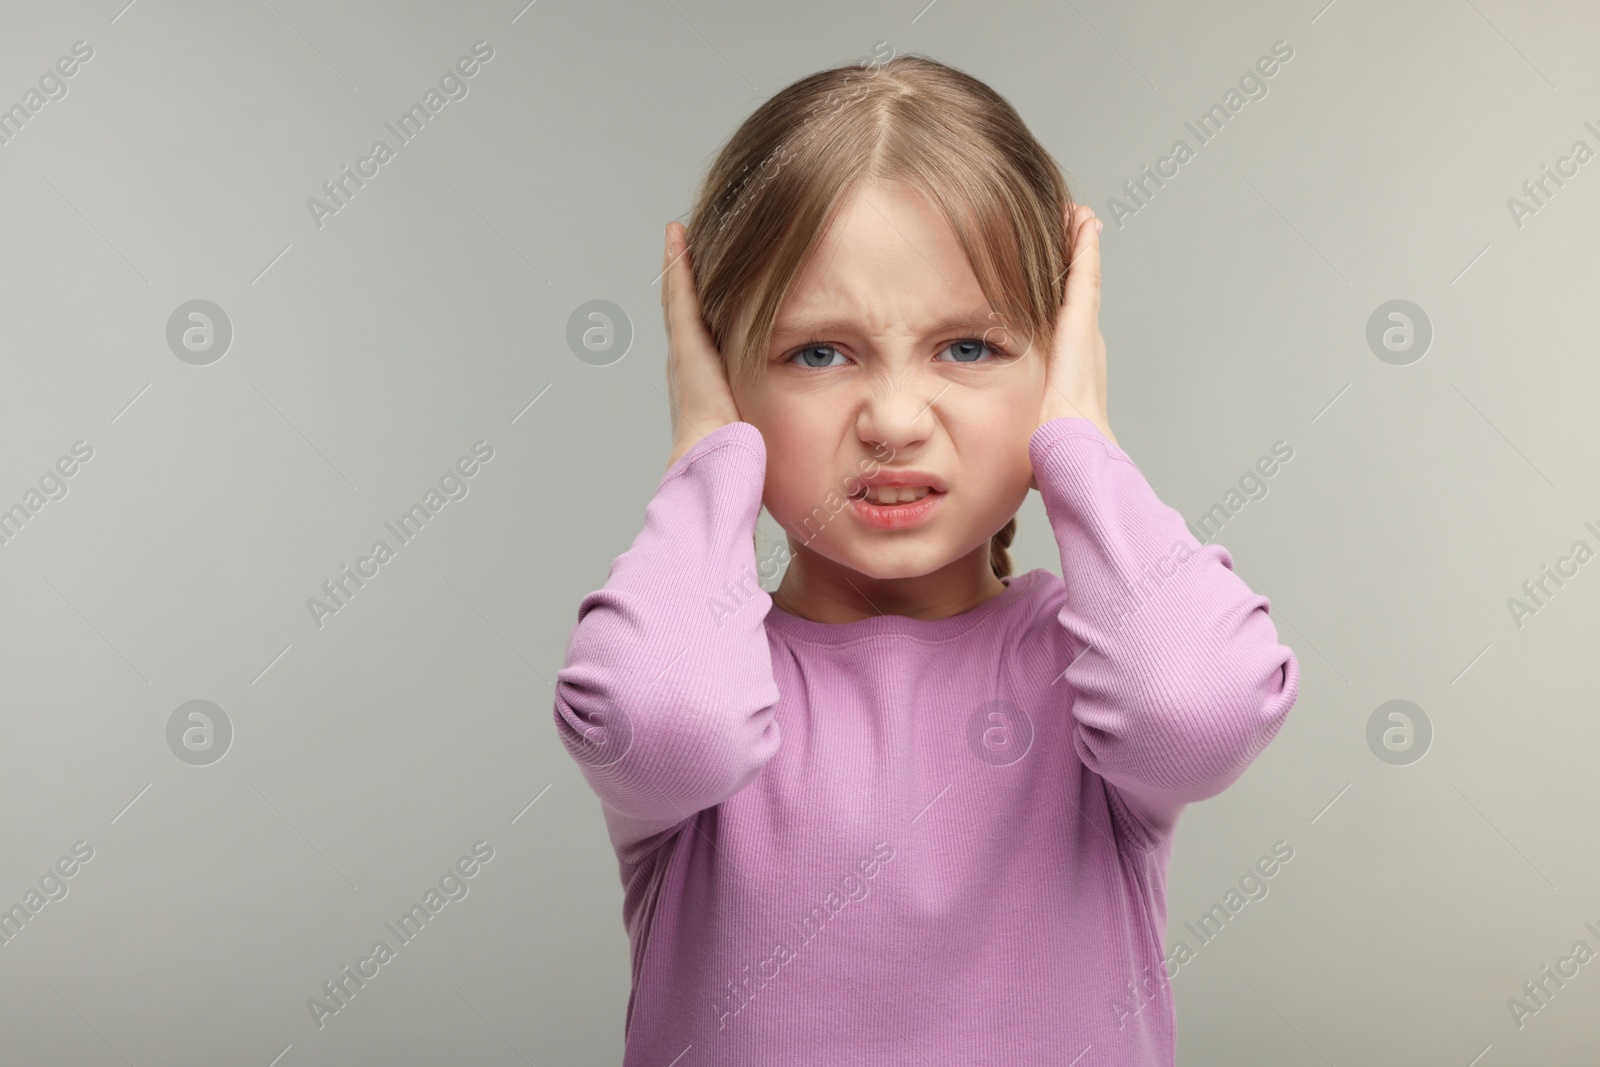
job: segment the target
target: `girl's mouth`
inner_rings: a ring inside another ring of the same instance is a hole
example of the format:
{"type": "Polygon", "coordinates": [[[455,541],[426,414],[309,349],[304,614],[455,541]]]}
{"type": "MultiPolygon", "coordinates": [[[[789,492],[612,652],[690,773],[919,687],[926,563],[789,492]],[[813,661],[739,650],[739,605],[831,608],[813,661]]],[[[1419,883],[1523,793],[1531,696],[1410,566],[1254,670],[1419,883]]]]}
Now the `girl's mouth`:
{"type": "Polygon", "coordinates": [[[850,498],[851,510],[865,524],[877,529],[896,530],[918,525],[928,520],[941,506],[945,493],[926,487],[872,487],[850,498]]]}
{"type": "Polygon", "coordinates": [[[891,505],[899,503],[915,502],[933,491],[930,486],[865,486],[859,494],[869,502],[881,505],[891,505]]]}

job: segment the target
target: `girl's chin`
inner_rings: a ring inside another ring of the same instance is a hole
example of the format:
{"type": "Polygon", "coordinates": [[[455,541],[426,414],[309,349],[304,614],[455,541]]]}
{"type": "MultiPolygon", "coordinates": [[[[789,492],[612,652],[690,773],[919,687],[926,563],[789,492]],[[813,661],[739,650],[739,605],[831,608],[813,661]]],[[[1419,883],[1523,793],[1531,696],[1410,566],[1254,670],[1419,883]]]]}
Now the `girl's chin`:
{"type": "Polygon", "coordinates": [[[888,581],[923,577],[953,563],[956,557],[934,545],[917,546],[917,550],[911,552],[903,539],[897,544],[881,543],[877,544],[863,543],[858,539],[850,545],[842,558],[830,555],[832,561],[868,579],[876,581],[888,581]]]}

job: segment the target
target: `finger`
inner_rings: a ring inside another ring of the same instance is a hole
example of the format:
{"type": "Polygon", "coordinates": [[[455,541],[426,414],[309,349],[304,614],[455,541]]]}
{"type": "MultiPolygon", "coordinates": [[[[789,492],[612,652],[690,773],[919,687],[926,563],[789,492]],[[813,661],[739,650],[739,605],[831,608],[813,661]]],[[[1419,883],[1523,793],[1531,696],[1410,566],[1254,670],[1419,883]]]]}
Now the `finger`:
{"type": "Polygon", "coordinates": [[[667,227],[662,269],[661,299],[664,319],[668,334],[669,356],[676,355],[681,346],[681,336],[678,331],[680,318],[676,311],[681,299],[682,285],[678,268],[678,261],[684,258],[683,243],[676,223],[669,223],[667,227]]]}
{"type": "Polygon", "coordinates": [[[658,276],[661,282],[660,297],[664,315],[669,307],[673,276],[673,259],[675,243],[678,239],[674,231],[675,223],[668,223],[665,228],[661,271],[658,276]]]}
{"type": "Polygon", "coordinates": [[[1086,222],[1096,218],[1093,208],[1086,204],[1063,205],[1062,216],[1066,264],[1062,272],[1057,275],[1057,280],[1068,274],[1084,249],[1081,238],[1086,222]]]}
{"type": "Polygon", "coordinates": [[[685,240],[686,234],[680,224],[673,223],[668,242],[668,261],[667,274],[664,280],[664,297],[670,337],[675,338],[681,343],[699,348],[712,343],[700,313],[690,259],[685,240]]]}
{"type": "Polygon", "coordinates": [[[1089,205],[1078,205],[1067,217],[1067,225],[1071,227],[1070,256],[1061,326],[1078,331],[1089,331],[1094,328],[1100,304],[1101,272],[1098,223],[1089,205]]]}

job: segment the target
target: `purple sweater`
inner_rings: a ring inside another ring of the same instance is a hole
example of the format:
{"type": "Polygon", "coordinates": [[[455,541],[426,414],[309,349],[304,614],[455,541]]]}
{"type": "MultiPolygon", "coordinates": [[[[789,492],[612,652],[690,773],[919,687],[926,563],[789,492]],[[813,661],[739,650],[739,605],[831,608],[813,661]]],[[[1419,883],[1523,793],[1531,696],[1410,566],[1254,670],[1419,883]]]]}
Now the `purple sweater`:
{"type": "Polygon", "coordinates": [[[1298,663],[1268,618],[1269,603],[1237,577],[1224,547],[1197,544],[1179,514],[1160,501],[1135,464],[1084,418],[1056,418],[1034,431],[1028,450],[1061,556],[1062,578],[1042,568],[1005,580],[1005,592],[962,614],[932,621],[885,614],[846,624],[821,624],[780,611],[758,584],[753,536],[764,484],[766,445],[753,424],[734,422],[702,438],[663,475],[633,546],[614,561],[604,587],[583,597],[556,688],[554,723],[600,802],[619,864],[633,961],[624,1067],[1055,1064],[1094,1067],[1174,1064],[1176,1026],[1164,962],[1166,878],[1175,823],[1184,804],[1214,796],[1236,780],[1281,727],[1297,695],[1298,663]]]}

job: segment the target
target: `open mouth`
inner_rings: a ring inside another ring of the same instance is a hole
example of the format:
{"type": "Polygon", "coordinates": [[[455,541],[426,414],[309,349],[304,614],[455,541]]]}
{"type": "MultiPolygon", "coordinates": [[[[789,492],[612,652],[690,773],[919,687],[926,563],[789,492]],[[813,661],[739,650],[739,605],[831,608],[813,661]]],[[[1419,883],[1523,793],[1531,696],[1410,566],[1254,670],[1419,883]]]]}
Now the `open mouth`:
{"type": "Polygon", "coordinates": [[[865,488],[853,495],[853,499],[881,507],[902,507],[913,505],[931,495],[943,495],[939,491],[927,486],[875,486],[865,488]]]}
{"type": "Polygon", "coordinates": [[[926,486],[872,486],[850,497],[851,509],[856,518],[870,528],[885,531],[902,531],[918,528],[931,521],[942,508],[945,492],[926,486]]]}

